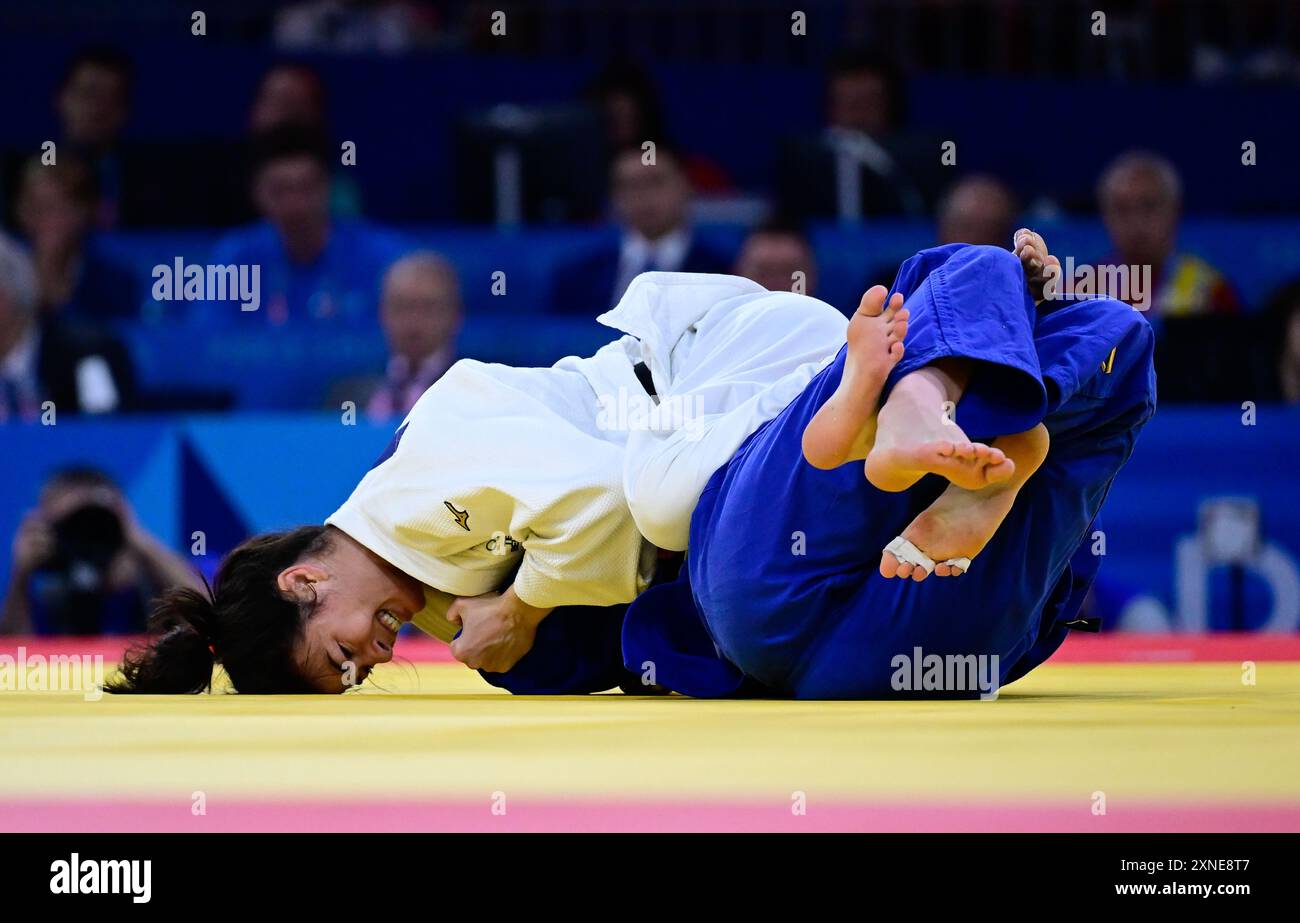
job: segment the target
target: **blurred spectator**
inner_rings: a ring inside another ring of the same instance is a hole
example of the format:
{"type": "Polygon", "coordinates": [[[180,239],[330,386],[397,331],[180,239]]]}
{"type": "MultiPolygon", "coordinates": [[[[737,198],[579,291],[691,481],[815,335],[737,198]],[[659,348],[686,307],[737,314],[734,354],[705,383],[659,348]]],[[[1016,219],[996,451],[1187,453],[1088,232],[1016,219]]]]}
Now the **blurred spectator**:
{"type": "MultiPolygon", "coordinates": [[[[986,174],[973,174],[958,181],[945,192],[937,206],[936,245],[964,243],[1010,248],[1018,214],[1018,207],[1013,193],[1001,180],[986,174]]],[[[863,290],[877,284],[891,287],[901,265],[897,260],[877,265],[870,270],[863,290]]]]}
{"type": "Polygon", "coordinates": [[[778,168],[778,195],[782,212],[801,217],[834,217],[851,222],[869,215],[921,215],[941,176],[940,145],[901,130],[904,107],[902,78],[894,65],[883,55],[867,49],[843,51],[831,64],[828,78],[826,104],[827,128],[817,137],[792,140],[784,146],[778,168]]]}
{"type": "Polygon", "coordinates": [[[1283,401],[1294,404],[1300,403],[1300,278],[1284,284],[1267,299],[1261,317],[1265,328],[1261,341],[1269,361],[1265,376],[1268,383],[1266,399],[1283,401]]]}
{"type": "MultiPolygon", "coordinates": [[[[613,155],[630,148],[638,148],[646,141],[660,142],[668,138],[661,99],[652,77],[643,66],[625,59],[618,59],[607,64],[588,87],[587,98],[598,110],[604,127],[608,151],[613,155]]],[[[678,149],[678,153],[688,179],[695,190],[705,194],[729,190],[734,185],[725,170],[711,158],[678,149]]]]}
{"type": "MultiPolygon", "coordinates": [[[[251,196],[263,221],[229,233],[215,245],[210,258],[215,265],[260,266],[260,314],[273,326],[298,321],[343,323],[366,328],[375,325],[379,283],[385,269],[406,249],[398,235],[355,219],[334,218],[329,209],[331,157],[322,134],[310,128],[284,126],[259,135],[254,141],[251,196]]],[[[229,322],[246,315],[230,303],[208,302],[199,307],[199,315],[208,323],[229,322]]]]}
{"type": "Polygon", "coordinates": [[[403,256],[385,273],[380,309],[380,318],[390,354],[385,375],[344,381],[332,390],[329,405],[336,408],[346,399],[365,409],[367,416],[377,420],[406,415],[421,395],[449,369],[456,359],[456,340],[462,324],[462,306],[457,274],[451,264],[439,255],[424,250],[403,256]]]}
{"type": "Polygon", "coordinates": [[[56,414],[110,412],[130,405],[133,379],[127,351],[118,341],[93,327],[57,317],[41,319],[38,312],[36,272],[29,257],[14,241],[0,235],[0,420],[35,420],[44,413],[43,402],[53,401],[56,414]]]}
{"type": "Polygon", "coordinates": [[[612,204],[622,229],[620,242],[558,269],[551,308],[557,313],[595,316],[617,303],[634,277],[646,271],[729,273],[731,264],[724,256],[694,240],[690,224],[692,190],[676,151],[660,143],[655,150],[655,163],[646,165],[640,147],[625,149],[614,158],[611,168],[612,204]]]}
{"type": "MultiPolygon", "coordinates": [[[[318,72],[308,65],[299,63],[280,63],[269,69],[259,83],[250,107],[249,126],[253,139],[274,129],[290,126],[316,130],[324,137],[329,137],[327,114],[328,104],[324,84],[318,72]]],[[[360,190],[341,166],[335,165],[331,178],[330,210],[335,216],[355,216],[361,213],[360,190]]]]}
{"type": "Polygon", "coordinates": [[[57,471],[43,485],[37,506],[27,513],[14,539],[10,580],[0,621],[0,634],[79,635],[135,633],[144,631],[150,599],[174,585],[204,591],[196,571],[141,526],[120,488],[107,474],[95,468],[77,467],[57,471]]]}
{"type": "Polygon", "coordinates": [[[814,251],[808,239],[797,226],[776,220],[765,224],[752,231],[743,244],[735,269],[736,274],[752,280],[771,291],[793,291],[816,297],[817,269],[814,251]]]}
{"type": "Polygon", "coordinates": [[[325,124],[326,118],[325,90],[319,74],[312,68],[304,64],[284,63],[275,65],[266,72],[259,83],[250,109],[249,129],[256,134],[287,125],[294,125],[319,128],[325,124]]]}
{"type": "Polygon", "coordinates": [[[1182,185],[1176,169],[1167,159],[1146,151],[1129,151],[1118,158],[1102,173],[1097,190],[1100,211],[1111,241],[1112,252],[1103,262],[1112,265],[1151,266],[1151,315],[1165,317],[1239,311],[1240,304],[1233,286],[1217,269],[1198,257],[1176,251],[1178,225],[1181,217],[1182,185]]]}
{"type": "Polygon", "coordinates": [[[438,16],[432,4],[415,0],[309,0],[283,8],[275,18],[273,33],[275,43],[285,49],[343,52],[369,52],[396,53],[427,44],[438,34],[438,16]]]}
{"type": "Polygon", "coordinates": [[[95,173],[96,187],[101,198],[96,211],[96,224],[105,228],[116,224],[122,209],[123,166],[121,149],[122,135],[130,109],[133,70],[130,58],[113,49],[98,47],[82,50],[69,64],[57,93],[55,102],[61,126],[62,143],[71,149],[63,153],[82,157],[95,173]]]}
{"type": "MultiPolygon", "coordinates": [[[[213,138],[191,138],[185,141],[129,141],[126,130],[131,108],[135,70],[130,58],[114,48],[95,46],[79,50],[70,61],[51,100],[59,126],[53,150],[41,152],[58,164],[73,158],[82,162],[90,173],[97,196],[92,215],[93,228],[183,226],[226,224],[238,219],[237,171],[229,169],[239,153],[232,143],[213,138]]],[[[13,203],[19,178],[33,151],[29,146],[5,151],[0,176],[7,202],[13,203]]]]}
{"type": "Polygon", "coordinates": [[[963,178],[951,187],[941,199],[937,212],[938,244],[963,243],[1010,248],[1018,210],[1014,196],[1009,188],[997,178],[987,175],[977,174],[963,178]]]}
{"type": "Polygon", "coordinates": [[[98,197],[93,176],[83,163],[65,154],[54,165],[43,165],[38,157],[28,161],[20,181],[16,211],[17,224],[32,249],[36,268],[38,302],[42,313],[99,320],[130,318],[139,314],[139,290],[132,272],[100,252],[91,234],[98,197]]]}

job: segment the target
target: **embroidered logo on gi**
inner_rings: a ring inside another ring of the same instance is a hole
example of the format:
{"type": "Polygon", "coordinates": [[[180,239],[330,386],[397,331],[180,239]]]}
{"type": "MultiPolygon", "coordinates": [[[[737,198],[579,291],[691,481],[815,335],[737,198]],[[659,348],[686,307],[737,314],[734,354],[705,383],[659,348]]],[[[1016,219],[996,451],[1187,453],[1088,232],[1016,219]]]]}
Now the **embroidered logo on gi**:
{"type": "Polygon", "coordinates": [[[1104,374],[1109,374],[1112,372],[1114,360],[1117,352],[1117,347],[1111,349],[1111,351],[1106,360],[1102,362],[1101,367],[1104,374]]]}
{"type": "Polygon", "coordinates": [[[471,531],[468,523],[469,517],[469,510],[459,510],[449,501],[444,501],[445,505],[454,517],[458,525],[467,531],[471,531]]]}

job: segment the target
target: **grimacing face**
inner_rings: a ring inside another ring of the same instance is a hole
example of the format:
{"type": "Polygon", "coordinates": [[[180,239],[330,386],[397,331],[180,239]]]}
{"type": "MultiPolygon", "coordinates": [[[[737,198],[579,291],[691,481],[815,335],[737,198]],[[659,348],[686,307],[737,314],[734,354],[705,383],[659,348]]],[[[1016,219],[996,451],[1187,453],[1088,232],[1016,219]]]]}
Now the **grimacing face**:
{"type": "Polygon", "coordinates": [[[362,685],[376,666],[391,661],[400,626],[410,621],[425,603],[422,585],[350,539],[342,538],[319,556],[300,561],[280,573],[276,581],[282,593],[298,600],[316,599],[312,614],[306,621],[293,655],[299,669],[321,693],[337,694],[362,685]]]}

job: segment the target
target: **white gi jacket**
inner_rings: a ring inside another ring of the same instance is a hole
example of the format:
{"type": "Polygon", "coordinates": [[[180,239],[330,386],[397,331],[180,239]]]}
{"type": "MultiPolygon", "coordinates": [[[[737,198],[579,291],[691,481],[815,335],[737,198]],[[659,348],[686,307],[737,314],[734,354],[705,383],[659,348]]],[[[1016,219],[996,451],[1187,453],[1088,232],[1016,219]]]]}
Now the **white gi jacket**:
{"type": "Polygon", "coordinates": [[[626,334],[587,358],[567,357],[551,368],[521,368],[462,359],[424,393],[403,422],[395,451],[364,476],[347,501],[326,521],[426,586],[426,609],[414,618],[417,627],[448,641],[457,629],[442,617],[453,598],[501,590],[512,583],[519,598],[536,607],[629,603],[652,578],[656,552],[637,525],[640,519],[669,547],[683,543],[691,511],[708,478],[761,423],[777,414],[842,345],[847,321],[838,311],[812,298],[768,291],[736,276],[651,272],[637,277],[616,307],[597,320],[626,334]],[[658,411],[632,369],[637,362],[646,362],[660,400],[658,411]],[[638,517],[630,507],[628,491],[635,491],[638,517]]]}

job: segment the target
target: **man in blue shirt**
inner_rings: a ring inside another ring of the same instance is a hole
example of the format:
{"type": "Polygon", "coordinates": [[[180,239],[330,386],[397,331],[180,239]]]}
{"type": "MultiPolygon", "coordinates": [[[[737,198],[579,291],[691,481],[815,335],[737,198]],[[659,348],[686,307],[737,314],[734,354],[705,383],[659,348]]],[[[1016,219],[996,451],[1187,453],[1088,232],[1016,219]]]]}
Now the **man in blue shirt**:
{"type": "Polygon", "coordinates": [[[253,143],[252,196],[263,221],[228,234],[214,248],[209,259],[214,265],[260,266],[260,306],[256,312],[244,311],[233,301],[203,303],[196,315],[207,323],[256,322],[278,326],[293,322],[308,322],[371,329],[377,328],[377,310],[380,282],[387,267],[407,249],[400,235],[355,220],[334,218],[329,212],[331,160],[325,139],[313,129],[287,125],[264,133],[253,143]]]}

